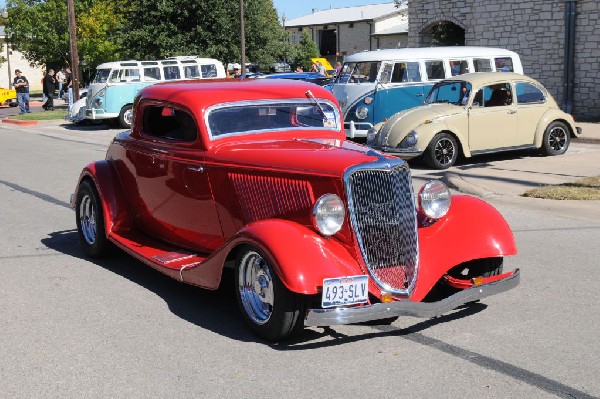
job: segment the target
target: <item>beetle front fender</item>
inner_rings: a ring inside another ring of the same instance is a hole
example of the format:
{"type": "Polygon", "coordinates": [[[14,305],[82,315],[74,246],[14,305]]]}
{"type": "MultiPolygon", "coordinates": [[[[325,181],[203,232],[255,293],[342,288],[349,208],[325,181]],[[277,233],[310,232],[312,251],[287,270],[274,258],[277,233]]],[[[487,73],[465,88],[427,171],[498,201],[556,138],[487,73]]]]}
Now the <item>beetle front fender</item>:
{"type": "Polygon", "coordinates": [[[236,236],[235,241],[239,243],[244,242],[258,247],[269,260],[283,283],[290,291],[305,294],[318,294],[324,278],[356,275],[364,273],[355,259],[342,244],[332,238],[327,238],[306,227],[290,221],[275,219],[270,219],[251,223],[243,228],[236,236]]]}
{"type": "Polygon", "coordinates": [[[452,197],[451,207],[447,215],[442,219],[430,226],[419,228],[419,247],[420,257],[417,283],[412,297],[412,301],[419,301],[423,299],[439,279],[450,269],[465,262],[476,259],[510,256],[516,254],[517,250],[512,232],[508,224],[499,212],[489,204],[477,198],[463,195],[457,195],[452,197]]]}

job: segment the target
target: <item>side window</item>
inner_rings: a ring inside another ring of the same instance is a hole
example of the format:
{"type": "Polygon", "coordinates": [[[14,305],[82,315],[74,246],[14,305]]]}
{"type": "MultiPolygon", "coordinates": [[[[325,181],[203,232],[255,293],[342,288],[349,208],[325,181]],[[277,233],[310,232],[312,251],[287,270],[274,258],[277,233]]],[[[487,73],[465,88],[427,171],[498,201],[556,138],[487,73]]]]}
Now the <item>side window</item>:
{"type": "Polygon", "coordinates": [[[511,88],[509,83],[503,83],[484,87],[483,90],[484,107],[494,107],[512,105],[512,93],[511,88]]]}
{"type": "Polygon", "coordinates": [[[505,72],[514,72],[513,67],[513,62],[511,58],[509,57],[497,57],[499,58],[495,58],[495,61],[496,71],[505,72]]]}
{"type": "Polygon", "coordinates": [[[488,59],[479,58],[481,59],[473,59],[473,61],[475,72],[491,72],[492,70],[491,61],[488,59]]]}
{"type": "Polygon", "coordinates": [[[138,69],[125,69],[121,72],[123,72],[121,76],[121,82],[139,82],[140,80],[140,70],[138,69]]]}
{"type": "Polygon", "coordinates": [[[396,83],[401,82],[417,82],[421,81],[421,79],[418,62],[409,62],[405,63],[395,63],[391,81],[396,83]]]}
{"type": "Polygon", "coordinates": [[[394,65],[390,63],[384,63],[379,79],[381,83],[389,83],[393,81],[392,74],[392,69],[394,65]]]}
{"type": "Polygon", "coordinates": [[[199,69],[197,65],[187,65],[189,66],[184,66],[184,77],[187,78],[200,78],[199,69]]]}
{"type": "Polygon", "coordinates": [[[451,74],[453,76],[455,76],[468,73],[470,72],[468,62],[467,60],[450,60],[449,62],[451,74]]]}
{"type": "Polygon", "coordinates": [[[171,80],[180,79],[180,74],[179,67],[175,65],[173,66],[164,66],[163,69],[165,80],[171,80]]]}
{"type": "Polygon", "coordinates": [[[428,61],[425,61],[425,65],[427,74],[427,80],[436,80],[445,78],[445,73],[444,64],[442,60],[432,60],[428,61]]]}
{"type": "Polygon", "coordinates": [[[542,90],[532,84],[525,82],[517,82],[515,88],[517,99],[518,104],[527,104],[542,103],[546,101],[545,96],[542,90]]]}
{"type": "Polygon", "coordinates": [[[157,67],[151,67],[149,68],[145,68],[143,69],[144,79],[146,81],[154,81],[159,80],[161,79],[160,74],[160,69],[157,67]]]}
{"type": "Polygon", "coordinates": [[[217,69],[215,65],[214,64],[210,64],[208,65],[201,65],[201,68],[202,78],[216,78],[217,76],[217,69]]]}
{"type": "Polygon", "coordinates": [[[115,69],[116,70],[112,70],[109,76],[108,81],[109,83],[113,83],[120,82],[120,76],[121,70],[115,69]]]}
{"type": "Polygon", "coordinates": [[[197,128],[193,117],[187,112],[170,107],[150,105],[143,108],[142,130],[145,134],[150,136],[174,141],[191,142],[197,138],[197,128]]]}
{"type": "Polygon", "coordinates": [[[349,81],[351,83],[375,82],[378,72],[380,68],[380,62],[360,62],[362,63],[357,63],[355,68],[349,81]]]}

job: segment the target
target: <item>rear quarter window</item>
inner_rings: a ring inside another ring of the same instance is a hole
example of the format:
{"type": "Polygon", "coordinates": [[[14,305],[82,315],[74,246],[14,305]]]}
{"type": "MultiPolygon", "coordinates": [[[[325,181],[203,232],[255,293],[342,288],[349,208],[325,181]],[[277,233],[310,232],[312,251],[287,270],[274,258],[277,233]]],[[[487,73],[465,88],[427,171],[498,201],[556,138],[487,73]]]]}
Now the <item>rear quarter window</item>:
{"type": "Polygon", "coordinates": [[[530,104],[543,103],[546,99],[544,94],[542,90],[534,85],[526,82],[518,82],[515,84],[515,88],[517,99],[518,104],[530,104]]]}

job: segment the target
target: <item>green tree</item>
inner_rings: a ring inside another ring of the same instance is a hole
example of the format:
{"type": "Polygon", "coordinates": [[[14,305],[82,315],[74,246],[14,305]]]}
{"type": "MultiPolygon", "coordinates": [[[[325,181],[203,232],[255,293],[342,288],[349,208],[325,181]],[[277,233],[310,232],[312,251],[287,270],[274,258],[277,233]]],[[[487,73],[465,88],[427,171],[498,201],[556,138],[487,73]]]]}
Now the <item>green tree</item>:
{"type": "Polygon", "coordinates": [[[465,46],[465,30],[459,26],[451,22],[447,21],[444,21],[439,23],[432,27],[431,31],[432,41],[432,46],[465,46]]]}
{"type": "Polygon", "coordinates": [[[311,59],[312,58],[320,57],[320,55],[317,44],[313,41],[308,31],[304,30],[301,34],[300,40],[296,46],[296,56],[294,60],[294,65],[302,67],[305,71],[309,71],[313,63],[311,59]]]}

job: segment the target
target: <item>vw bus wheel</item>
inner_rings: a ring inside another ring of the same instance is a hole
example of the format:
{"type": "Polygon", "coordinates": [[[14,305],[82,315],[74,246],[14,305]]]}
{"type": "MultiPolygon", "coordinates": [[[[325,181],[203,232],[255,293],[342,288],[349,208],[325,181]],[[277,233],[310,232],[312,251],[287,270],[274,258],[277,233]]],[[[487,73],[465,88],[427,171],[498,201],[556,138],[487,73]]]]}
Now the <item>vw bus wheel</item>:
{"type": "Polygon", "coordinates": [[[132,105],[125,105],[121,110],[119,115],[118,120],[120,127],[128,129],[131,128],[133,112],[132,111],[132,105]]]}
{"type": "Polygon", "coordinates": [[[106,256],[110,254],[111,247],[110,243],[106,238],[104,225],[103,212],[99,196],[95,188],[91,182],[84,180],[80,185],[77,195],[76,208],[76,223],[81,244],[86,254],[91,257],[98,258],[106,256]]]}
{"type": "Polygon", "coordinates": [[[434,169],[446,169],[455,164],[458,157],[459,149],[455,138],[451,135],[447,133],[437,133],[429,144],[424,155],[424,159],[427,164],[434,169]]]}
{"type": "Polygon", "coordinates": [[[545,132],[543,137],[542,150],[544,154],[549,156],[560,155],[566,152],[570,143],[570,133],[568,127],[562,122],[556,121],[549,124],[545,132]]]}
{"type": "Polygon", "coordinates": [[[301,331],[306,308],[302,295],[290,292],[283,284],[267,259],[254,248],[246,247],[239,255],[237,259],[235,276],[236,296],[240,310],[253,332],[262,338],[271,341],[276,341],[292,337],[301,331]]]}

